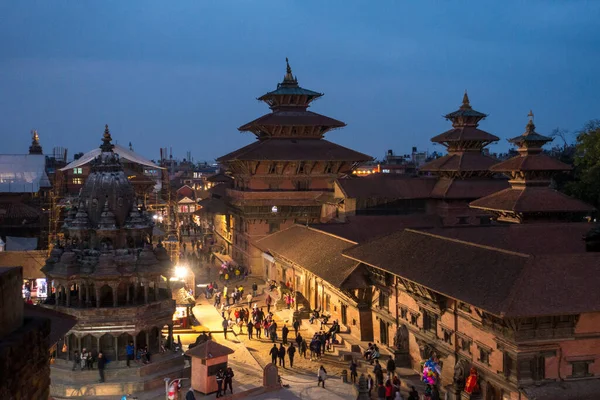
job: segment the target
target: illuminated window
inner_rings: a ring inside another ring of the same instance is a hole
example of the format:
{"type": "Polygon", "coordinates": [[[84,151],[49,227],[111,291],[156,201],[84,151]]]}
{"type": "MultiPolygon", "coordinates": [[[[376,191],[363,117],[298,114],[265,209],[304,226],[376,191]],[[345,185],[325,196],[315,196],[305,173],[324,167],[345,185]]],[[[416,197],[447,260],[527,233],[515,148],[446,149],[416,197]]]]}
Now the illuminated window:
{"type": "Polygon", "coordinates": [[[76,185],[80,185],[83,184],[83,179],[81,178],[73,178],[72,183],[76,185]]]}
{"type": "Polygon", "coordinates": [[[73,173],[76,175],[81,175],[83,172],[81,167],[76,167],[78,168],[73,168],[73,173]]]}

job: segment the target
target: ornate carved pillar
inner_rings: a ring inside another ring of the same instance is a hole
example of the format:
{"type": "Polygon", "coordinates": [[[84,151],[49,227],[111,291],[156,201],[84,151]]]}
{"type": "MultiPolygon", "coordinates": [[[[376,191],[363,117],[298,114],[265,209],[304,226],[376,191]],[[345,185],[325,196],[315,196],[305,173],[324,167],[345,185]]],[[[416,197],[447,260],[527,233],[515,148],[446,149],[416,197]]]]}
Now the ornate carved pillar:
{"type": "Polygon", "coordinates": [[[81,283],[80,281],[77,285],[78,289],[78,296],[79,306],[82,306],[83,302],[83,293],[81,285],[81,283]]]}
{"type": "Polygon", "coordinates": [[[90,290],[89,292],[90,287],[89,283],[86,282],[85,287],[85,293],[86,301],[86,305],[89,305],[91,303],[90,300],[90,290]]]}
{"type": "Polygon", "coordinates": [[[173,349],[173,324],[172,322],[168,324],[168,337],[167,341],[170,349],[173,349]]]}
{"type": "Polygon", "coordinates": [[[65,290],[66,294],[66,306],[69,307],[70,305],[70,292],[71,292],[70,288],[70,284],[68,284],[65,290]]]}
{"type": "Polygon", "coordinates": [[[130,303],[130,286],[131,286],[129,282],[127,283],[126,298],[126,304],[129,305],[130,303]]]}
{"type": "Polygon", "coordinates": [[[114,284],[111,285],[113,300],[113,307],[117,307],[118,305],[118,285],[114,284]]]}
{"type": "Polygon", "coordinates": [[[134,297],[133,302],[136,303],[138,298],[139,288],[140,283],[136,279],[136,282],[134,284],[134,297]]]}
{"type": "Polygon", "coordinates": [[[100,341],[101,337],[100,336],[96,336],[97,344],[97,351],[100,352],[101,350],[100,341]]]}

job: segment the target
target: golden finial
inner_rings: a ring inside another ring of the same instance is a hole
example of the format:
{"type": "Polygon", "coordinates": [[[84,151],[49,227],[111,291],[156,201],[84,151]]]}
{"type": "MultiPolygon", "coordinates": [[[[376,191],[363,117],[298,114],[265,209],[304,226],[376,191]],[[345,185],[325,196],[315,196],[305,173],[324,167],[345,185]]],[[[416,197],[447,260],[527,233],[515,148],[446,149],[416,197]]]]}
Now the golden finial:
{"type": "Polygon", "coordinates": [[[464,109],[470,109],[471,107],[470,102],[467,91],[466,89],[463,96],[462,104],[461,108],[464,109]]]}
{"type": "Polygon", "coordinates": [[[528,116],[530,121],[533,122],[534,120],[534,114],[532,110],[530,108],[530,110],[527,116],[528,116]]]}
{"type": "Polygon", "coordinates": [[[31,131],[32,137],[33,142],[39,142],[39,136],[37,130],[36,131],[35,129],[31,131]]]}
{"type": "Polygon", "coordinates": [[[291,68],[289,64],[289,60],[286,56],[286,72],[289,74],[293,73],[292,72],[291,68]]]}

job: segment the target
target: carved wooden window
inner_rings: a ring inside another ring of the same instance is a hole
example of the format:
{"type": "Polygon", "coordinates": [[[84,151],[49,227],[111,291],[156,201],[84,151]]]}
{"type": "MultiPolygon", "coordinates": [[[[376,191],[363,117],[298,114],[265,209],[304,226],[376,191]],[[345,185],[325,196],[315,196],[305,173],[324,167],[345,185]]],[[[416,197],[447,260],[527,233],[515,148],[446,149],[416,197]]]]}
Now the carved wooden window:
{"type": "Polygon", "coordinates": [[[324,173],[327,174],[331,174],[333,170],[333,166],[332,163],[327,163],[325,166],[325,168],[324,173]]]}
{"type": "Polygon", "coordinates": [[[276,174],[276,163],[271,163],[269,166],[269,168],[268,173],[271,174],[276,174]]]}
{"type": "Polygon", "coordinates": [[[489,360],[490,355],[491,351],[489,348],[483,347],[479,345],[477,345],[479,354],[478,359],[479,362],[486,365],[490,365],[489,360]]]}
{"type": "Polygon", "coordinates": [[[298,166],[297,173],[300,174],[304,174],[305,170],[305,166],[304,162],[300,162],[298,166]]]}
{"type": "Polygon", "coordinates": [[[471,354],[471,349],[472,341],[471,339],[461,335],[459,343],[460,345],[460,349],[464,352],[471,354]]]}
{"type": "Polygon", "coordinates": [[[402,319],[407,320],[408,320],[408,309],[405,307],[401,307],[400,310],[400,315],[402,319]]]}
{"type": "Polygon", "coordinates": [[[463,302],[459,302],[458,307],[461,310],[467,313],[471,313],[471,307],[467,304],[463,302]]]}
{"type": "Polygon", "coordinates": [[[419,314],[411,312],[410,315],[410,324],[414,326],[417,326],[418,324],[418,320],[419,314]]]}
{"type": "Polygon", "coordinates": [[[307,181],[298,181],[296,185],[296,189],[299,191],[309,190],[309,182],[307,181]]]}
{"type": "Polygon", "coordinates": [[[442,326],[443,336],[443,341],[446,343],[451,345],[452,343],[452,341],[453,331],[447,328],[443,327],[442,326]]]}
{"type": "Polygon", "coordinates": [[[594,375],[590,373],[590,364],[594,362],[593,360],[584,360],[582,361],[575,361],[571,362],[572,370],[572,374],[567,378],[577,378],[590,377],[594,375]]]}
{"type": "Polygon", "coordinates": [[[435,334],[437,334],[437,315],[434,314],[428,311],[424,311],[423,314],[423,329],[426,331],[431,332],[435,334]]]}
{"type": "Polygon", "coordinates": [[[516,361],[514,357],[509,353],[505,351],[503,353],[503,372],[504,376],[508,378],[512,376],[515,376],[516,372],[516,361]]]}
{"type": "Polygon", "coordinates": [[[388,309],[389,307],[389,296],[381,291],[380,290],[379,299],[379,307],[383,309],[388,309]]]}

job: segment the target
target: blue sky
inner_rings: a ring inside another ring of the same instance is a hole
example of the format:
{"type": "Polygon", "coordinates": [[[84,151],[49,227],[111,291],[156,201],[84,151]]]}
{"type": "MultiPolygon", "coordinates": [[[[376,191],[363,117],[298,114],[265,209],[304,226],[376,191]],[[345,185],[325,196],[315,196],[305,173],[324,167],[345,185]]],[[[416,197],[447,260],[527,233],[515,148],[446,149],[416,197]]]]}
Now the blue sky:
{"type": "Polygon", "coordinates": [[[0,3],[0,133],[4,153],[23,153],[30,144],[29,130],[38,129],[46,153],[54,146],[68,147],[71,154],[98,146],[105,122],[109,124],[114,138],[122,144],[133,142],[135,150],[150,158],[158,158],[159,147],[172,146],[176,156],[183,157],[189,149],[196,160],[211,160],[255,140],[253,135],[239,133],[236,128],[270,110],[255,98],[275,88],[284,75],[286,55],[302,87],[326,93],[311,110],[347,122],[347,128],[329,133],[327,139],[380,158],[388,148],[404,154],[412,147],[442,151],[428,140],[450,126],[440,115],[457,109],[466,88],[475,109],[490,114],[480,127],[502,138],[501,144],[490,147],[493,152],[507,149],[505,139],[522,133],[531,107],[539,133],[549,133],[555,126],[577,131],[588,119],[600,118],[600,1],[510,1],[351,1],[249,1],[181,1],[113,1],[5,0],[0,3]]]}

